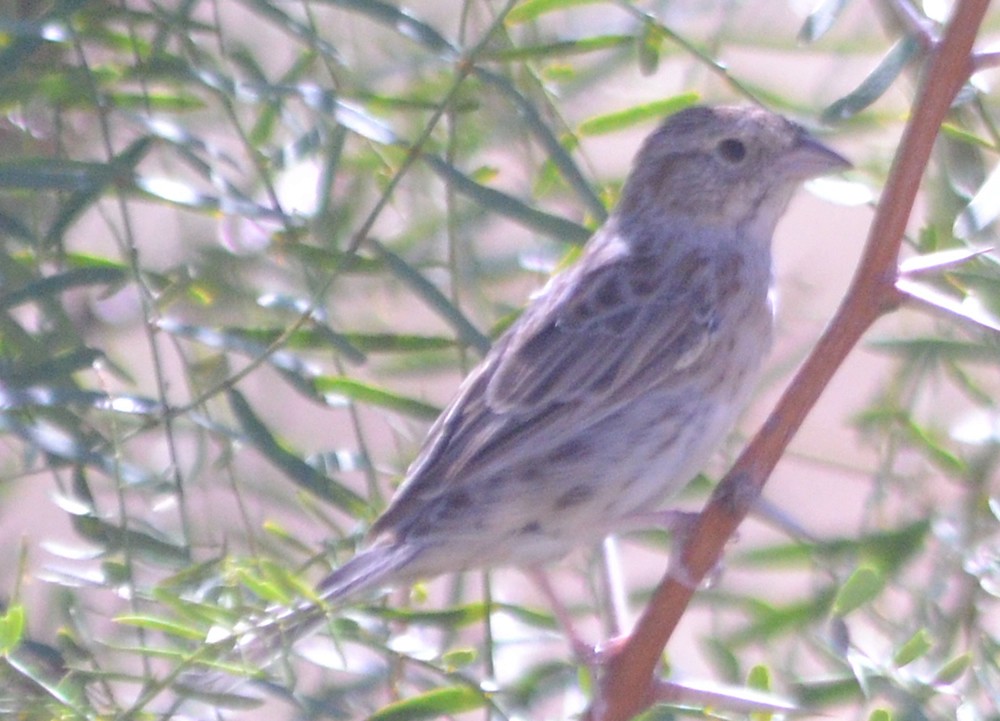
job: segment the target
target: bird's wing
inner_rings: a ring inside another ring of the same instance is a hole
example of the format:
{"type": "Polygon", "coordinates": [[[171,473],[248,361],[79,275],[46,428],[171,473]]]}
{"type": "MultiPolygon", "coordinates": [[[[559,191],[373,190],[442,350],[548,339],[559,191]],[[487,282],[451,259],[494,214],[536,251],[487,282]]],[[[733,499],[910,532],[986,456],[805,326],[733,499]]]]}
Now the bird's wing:
{"type": "Polygon", "coordinates": [[[669,385],[677,380],[710,344],[716,328],[720,293],[732,292],[732,288],[722,289],[709,256],[697,248],[676,255],[671,264],[656,256],[635,255],[620,243],[621,250],[596,263],[583,262],[555,280],[551,289],[527,310],[503,348],[487,388],[487,404],[499,413],[535,413],[552,405],[579,401],[590,410],[603,407],[610,413],[652,387],[669,385]]]}

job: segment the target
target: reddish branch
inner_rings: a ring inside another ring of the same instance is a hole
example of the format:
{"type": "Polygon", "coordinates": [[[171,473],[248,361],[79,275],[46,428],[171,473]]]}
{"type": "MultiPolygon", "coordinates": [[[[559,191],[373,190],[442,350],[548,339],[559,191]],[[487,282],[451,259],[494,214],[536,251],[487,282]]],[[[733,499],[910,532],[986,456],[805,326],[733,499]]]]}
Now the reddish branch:
{"type": "Polygon", "coordinates": [[[594,721],[627,721],[650,706],[655,699],[654,671],[660,656],[693,595],[690,579],[699,580],[717,565],[728,540],[746,516],[787,445],[833,375],[860,338],[878,317],[896,308],[903,298],[895,286],[902,237],[936,136],[954,98],[974,69],[972,48],[988,4],[988,0],[960,0],[941,40],[931,47],[912,114],[905,129],[855,277],[836,315],[770,416],[725,477],[697,521],[696,527],[682,553],[682,561],[689,577],[684,584],[666,575],[628,641],[609,659],[605,667],[597,701],[586,717],[594,721]]]}

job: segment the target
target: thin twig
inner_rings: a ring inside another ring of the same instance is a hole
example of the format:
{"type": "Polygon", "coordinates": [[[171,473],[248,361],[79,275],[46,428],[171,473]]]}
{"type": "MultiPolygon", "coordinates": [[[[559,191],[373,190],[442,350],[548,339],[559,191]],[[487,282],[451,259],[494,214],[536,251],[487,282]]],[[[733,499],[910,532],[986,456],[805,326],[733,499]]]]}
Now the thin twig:
{"type": "Polygon", "coordinates": [[[974,57],[974,66],[977,71],[997,67],[1000,63],[1000,51],[985,51],[977,54],[974,57]]]}

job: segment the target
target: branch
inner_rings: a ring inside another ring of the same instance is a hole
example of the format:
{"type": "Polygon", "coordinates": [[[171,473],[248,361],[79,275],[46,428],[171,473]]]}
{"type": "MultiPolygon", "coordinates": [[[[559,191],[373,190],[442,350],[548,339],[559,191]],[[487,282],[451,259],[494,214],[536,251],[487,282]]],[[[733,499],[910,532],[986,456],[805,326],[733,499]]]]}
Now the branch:
{"type": "Polygon", "coordinates": [[[719,484],[680,554],[686,582],[677,581],[667,573],[627,642],[607,660],[597,700],[586,715],[591,721],[627,721],[654,703],[653,678],[655,666],[693,595],[693,586],[717,565],[727,542],[748,513],[789,442],[844,359],[876,319],[899,306],[904,297],[896,287],[898,258],[905,228],[939,128],[956,95],[973,71],[972,48],[989,0],[960,0],[940,42],[931,48],[916,101],[897,152],[854,279],[838,311],[766,422],[719,484]]]}

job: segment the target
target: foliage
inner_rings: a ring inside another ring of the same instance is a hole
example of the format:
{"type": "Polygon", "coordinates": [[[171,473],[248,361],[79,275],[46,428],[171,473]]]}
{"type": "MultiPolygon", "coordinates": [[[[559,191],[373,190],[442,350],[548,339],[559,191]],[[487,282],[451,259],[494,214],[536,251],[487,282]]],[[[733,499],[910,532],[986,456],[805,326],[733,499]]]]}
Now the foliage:
{"type": "MultiPolygon", "coordinates": [[[[664,114],[696,102],[760,101],[777,111],[831,123],[858,163],[853,179],[816,186],[840,201],[883,181],[915,73],[927,49],[905,25],[843,2],[825,2],[806,20],[784,5],[558,1],[410,3],[406,9],[382,0],[107,2],[8,3],[0,19],[0,419],[5,524],[24,529],[1,564],[7,608],[0,618],[0,709],[26,719],[209,713],[203,704],[242,712],[259,705],[286,718],[430,718],[479,710],[497,717],[571,715],[583,705],[590,680],[553,634],[554,618],[526,595],[469,575],[335,612],[304,658],[290,653],[265,670],[244,667],[209,639],[309,593],[310,583],[353,551],[458,380],[516,313],[520,303],[606,217],[639,134],[664,114]],[[209,666],[258,681],[191,700],[177,689],[186,672],[209,666]]],[[[672,650],[671,666],[683,670],[696,650],[713,681],[771,692],[807,709],[884,718],[995,718],[1000,683],[997,627],[1000,437],[998,336],[955,315],[931,321],[905,308],[869,347],[889,360],[876,392],[852,405],[856,458],[822,450],[811,460],[821,477],[865,490],[830,533],[783,529],[733,546],[722,581],[699,594],[697,612],[711,622],[697,649],[672,650]],[[795,584],[729,583],[730,574],[743,579],[795,575],[795,584]]],[[[994,244],[998,212],[996,97],[970,82],[942,135],[909,246],[918,255],[994,244]]],[[[970,311],[1000,314],[1000,267],[988,253],[920,280],[970,311]]],[[[602,612],[595,590],[571,607],[582,624],[602,612]]],[[[589,590],[597,586],[597,564],[568,563],[589,590]]],[[[646,535],[629,552],[667,555],[657,535],[646,535]]],[[[631,591],[638,602],[648,594],[650,578],[631,591]]]]}

